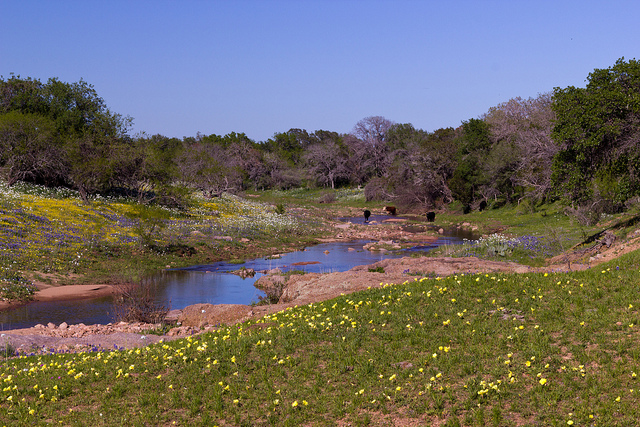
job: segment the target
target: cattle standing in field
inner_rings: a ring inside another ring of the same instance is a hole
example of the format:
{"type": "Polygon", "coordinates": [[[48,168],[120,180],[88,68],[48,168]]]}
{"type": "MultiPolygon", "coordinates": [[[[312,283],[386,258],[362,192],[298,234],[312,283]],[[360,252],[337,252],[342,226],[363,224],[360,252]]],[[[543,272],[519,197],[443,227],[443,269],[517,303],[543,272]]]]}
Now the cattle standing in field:
{"type": "Polygon", "coordinates": [[[426,215],[427,221],[430,222],[434,222],[435,220],[435,216],[436,216],[435,212],[428,212],[426,215]]]}
{"type": "Polygon", "coordinates": [[[396,216],[396,207],[394,206],[385,206],[384,210],[385,210],[388,214],[396,216]]]}
{"type": "Polygon", "coordinates": [[[364,210],[364,218],[365,218],[364,222],[367,223],[368,223],[370,215],[371,215],[371,212],[368,210],[364,210]]]}

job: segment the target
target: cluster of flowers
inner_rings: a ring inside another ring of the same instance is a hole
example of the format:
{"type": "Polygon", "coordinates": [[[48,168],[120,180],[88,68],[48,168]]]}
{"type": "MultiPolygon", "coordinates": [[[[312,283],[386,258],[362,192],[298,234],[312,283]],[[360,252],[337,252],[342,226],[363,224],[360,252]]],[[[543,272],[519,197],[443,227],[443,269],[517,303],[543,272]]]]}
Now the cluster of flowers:
{"type": "Polygon", "coordinates": [[[199,207],[193,211],[199,216],[197,219],[188,219],[176,221],[176,226],[213,234],[227,234],[251,238],[266,234],[272,235],[280,233],[295,234],[304,234],[308,229],[306,223],[291,215],[283,215],[276,213],[272,206],[241,198],[230,194],[225,193],[214,202],[208,199],[200,199],[199,207]]]}
{"type": "Polygon", "coordinates": [[[546,238],[538,236],[530,235],[515,237],[510,237],[499,233],[495,233],[488,236],[484,236],[477,240],[473,241],[465,241],[462,247],[462,256],[501,255],[507,255],[511,253],[515,250],[521,250],[529,254],[530,257],[540,256],[543,257],[549,257],[553,256],[550,243],[546,238]]]}
{"type": "MultiPolygon", "coordinates": [[[[3,197],[0,206],[0,298],[9,299],[22,294],[21,288],[29,284],[18,272],[33,271],[65,273],[77,272],[87,260],[87,253],[95,248],[100,248],[106,245],[125,246],[136,244],[141,240],[139,207],[135,202],[119,198],[96,197],[90,204],[83,203],[77,192],[72,190],[20,183],[10,187],[0,180],[0,193],[3,197]]],[[[225,194],[214,202],[195,196],[195,206],[188,212],[180,212],[167,209],[160,235],[154,236],[159,240],[178,241],[196,231],[212,235],[232,235],[246,237],[258,237],[265,234],[275,235],[279,233],[296,234],[305,233],[305,224],[290,215],[278,215],[271,206],[245,200],[235,196],[225,194]]],[[[24,296],[32,294],[31,288],[26,286],[24,296]]]]}
{"type": "MultiPolygon", "coordinates": [[[[548,344],[549,335],[529,317],[525,320],[503,318],[505,313],[517,312],[504,305],[522,308],[526,306],[537,316],[547,308],[545,287],[564,290],[574,296],[587,291],[591,285],[576,281],[559,281],[556,275],[543,274],[535,277],[480,274],[460,274],[443,278],[420,278],[397,285],[380,283],[380,289],[364,291],[328,301],[287,309],[264,317],[256,322],[218,329],[210,333],[173,342],[136,349],[105,352],[87,352],[76,355],[11,359],[0,365],[0,409],[17,410],[21,408],[33,416],[39,408],[93,386],[93,381],[106,379],[109,386],[115,389],[120,381],[153,381],[154,387],[162,393],[178,393],[185,388],[179,371],[195,365],[228,404],[227,410],[250,399],[264,399],[264,394],[256,398],[247,393],[249,372],[266,365],[274,378],[285,378],[303,363],[297,358],[305,358],[304,345],[296,345],[296,340],[311,342],[310,337],[320,337],[321,343],[331,346],[331,353],[353,350],[363,337],[376,334],[378,339],[388,336],[413,336],[421,349],[410,362],[399,362],[392,357],[382,363],[373,359],[384,357],[393,351],[348,353],[359,363],[371,365],[367,373],[349,380],[356,404],[375,405],[381,400],[390,401],[397,397],[452,394],[468,389],[472,398],[483,404],[517,387],[542,393],[549,389],[556,390],[602,371],[595,362],[589,365],[576,358],[560,358],[560,349],[548,344]],[[509,353],[494,352],[494,347],[483,348],[491,356],[484,372],[472,378],[466,373],[457,371],[462,360],[469,357],[469,340],[459,340],[474,336],[477,328],[478,342],[493,342],[509,353]],[[491,289],[502,282],[518,286],[516,298],[505,298],[476,291],[491,289]],[[488,325],[503,332],[491,338],[482,330],[488,325]],[[418,312],[406,309],[417,306],[433,310],[418,312]],[[486,309],[489,305],[494,308],[488,317],[486,309]]],[[[299,410],[316,406],[315,397],[274,381],[271,397],[256,405],[271,410],[288,408],[299,410]]],[[[630,358],[626,362],[632,369],[630,379],[636,379],[636,361],[630,358]]],[[[633,305],[627,301],[624,308],[633,317],[633,305]]],[[[635,401],[634,391],[630,389],[628,399],[635,401]]],[[[542,322],[556,316],[541,315],[542,322]]],[[[616,404],[628,396],[615,397],[616,404]]]]}

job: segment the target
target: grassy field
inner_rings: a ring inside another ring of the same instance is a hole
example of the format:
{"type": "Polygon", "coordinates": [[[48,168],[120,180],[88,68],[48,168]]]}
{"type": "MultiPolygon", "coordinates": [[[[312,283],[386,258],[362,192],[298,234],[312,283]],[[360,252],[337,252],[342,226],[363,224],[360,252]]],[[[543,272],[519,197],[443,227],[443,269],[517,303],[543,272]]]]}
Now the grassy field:
{"type": "Polygon", "coordinates": [[[56,282],[61,284],[89,282],[110,282],[135,279],[168,266],[175,267],[225,260],[238,259],[272,253],[287,251],[305,246],[324,233],[321,221],[294,215],[278,214],[274,206],[230,196],[207,200],[194,196],[191,207],[181,211],[142,205],[130,200],[97,198],[88,203],[83,203],[75,192],[30,185],[18,185],[8,188],[4,182],[0,183],[0,299],[26,299],[35,291],[30,281],[56,282]]]}
{"type": "MultiPolygon", "coordinates": [[[[233,426],[366,425],[527,426],[550,425],[636,425],[640,415],[640,348],[637,341],[640,336],[640,253],[633,252],[614,261],[582,272],[560,273],[459,275],[440,278],[422,277],[400,284],[381,283],[381,287],[273,314],[257,321],[220,329],[215,332],[133,350],[103,349],[75,354],[57,354],[14,357],[10,341],[0,342],[5,349],[0,367],[0,421],[5,425],[172,425],[233,426]]],[[[136,254],[136,260],[163,263],[192,261],[202,255],[187,258],[159,250],[186,241],[199,249],[196,237],[232,236],[233,242],[222,240],[212,251],[233,247],[242,235],[255,240],[265,239],[264,250],[303,241],[307,224],[293,216],[275,214],[273,205],[281,203],[286,212],[295,212],[310,196],[289,191],[283,200],[276,193],[259,196],[264,203],[252,203],[233,198],[199,202],[190,212],[149,212],[131,202],[111,200],[82,205],[73,194],[43,194],[39,188],[4,190],[0,220],[4,237],[19,236],[2,249],[3,273],[21,271],[17,266],[43,272],[89,274],[100,261],[116,265],[119,254],[136,254]]],[[[469,222],[489,231],[509,225],[507,240],[525,236],[546,237],[555,229],[562,242],[560,249],[573,246],[595,232],[611,226],[621,237],[633,229],[625,216],[611,217],[592,229],[577,226],[555,206],[532,212],[502,211],[478,212],[466,216],[438,215],[441,223],[469,222]]],[[[361,206],[358,194],[341,196],[344,206],[361,206]]],[[[518,256],[515,250],[505,255],[491,254],[500,260],[518,256]]],[[[502,247],[503,241],[496,238],[486,247],[502,247]]],[[[249,248],[238,243],[238,248],[234,258],[249,248]]]]}
{"type": "Polygon", "coordinates": [[[65,425],[280,425],[388,425],[413,420],[414,425],[482,426],[521,425],[634,425],[640,417],[640,384],[639,311],[640,255],[633,253],[612,263],[579,273],[460,275],[443,278],[420,278],[398,285],[391,284],[316,304],[289,309],[254,322],[221,329],[216,332],[136,350],[102,351],[5,359],[0,368],[0,419],[8,425],[60,424],[65,425]]]}
{"type": "MultiPolygon", "coordinates": [[[[620,240],[625,240],[637,230],[637,224],[640,219],[638,207],[629,208],[626,212],[613,215],[604,215],[599,223],[587,226],[582,224],[570,215],[565,214],[563,206],[558,202],[537,207],[506,206],[499,209],[473,212],[467,215],[448,213],[438,214],[437,221],[442,226],[455,226],[464,223],[477,227],[482,237],[476,241],[470,241],[465,244],[444,246],[431,252],[430,256],[449,256],[460,257],[471,256],[512,261],[531,266],[544,266],[550,258],[557,256],[573,249],[580,249],[592,244],[605,231],[613,233],[620,240]]],[[[582,262],[588,263],[588,255],[582,262]]]]}

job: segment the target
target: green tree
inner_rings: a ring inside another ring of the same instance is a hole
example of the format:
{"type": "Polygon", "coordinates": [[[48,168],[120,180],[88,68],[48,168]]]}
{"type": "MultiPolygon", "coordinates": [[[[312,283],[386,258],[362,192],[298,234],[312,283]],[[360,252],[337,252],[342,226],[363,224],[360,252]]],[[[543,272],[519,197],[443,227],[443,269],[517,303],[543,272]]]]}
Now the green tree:
{"type": "Polygon", "coordinates": [[[305,146],[300,136],[306,137],[306,131],[302,131],[298,129],[290,129],[289,131],[282,133],[277,133],[270,139],[265,142],[263,148],[267,151],[277,156],[286,162],[291,166],[297,165],[301,161],[305,146]]]}
{"type": "Polygon", "coordinates": [[[460,136],[456,142],[458,149],[457,157],[458,163],[448,184],[455,198],[464,204],[469,205],[477,198],[480,187],[488,182],[487,175],[483,169],[484,162],[491,148],[491,143],[489,125],[484,121],[480,119],[471,119],[468,121],[463,122],[460,136]]]}
{"type": "Polygon", "coordinates": [[[29,78],[23,79],[18,76],[13,75],[8,79],[0,78],[0,114],[15,111],[34,114],[47,115],[48,109],[47,101],[43,89],[43,85],[39,80],[29,78]]]}
{"type": "Polygon", "coordinates": [[[116,162],[129,160],[121,154],[128,151],[130,139],[126,135],[132,119],[109,111],[92,86],[82,80],[76,83],[64,83],[53,77],[44,84],[36,79],[23,79],[18,76],[12,76],[8,79],[0,78],[0,119],[2,131],[0,143],[3,149],[0,160],[8,172],[9,183],[21,180],[40,182],[49,185],[67,184],[77,188],[85,201],[91,193],[107,190],[115,184],[118,169],[125,170],[116,162]]]}
{"type": "Polygon", "coordinates": [[[595,70],[589,74],[585,88],[568,87],[563,89],[555,87],[553,97],[553,110],[557,116],[551,137],[561,147],[554,160],[552,180],[561,195],[580,204],[591,203],[594,199],[602,199],[614,210],[630,197],[640,194],[640,63],[635,60],[625,61],[622,57],[611,68],[595,70]]]}
{"type": "Polygon", "coordinates": [[[55,129],[55,124],[46,117],[31,113],[23,113],[16,111],[0,114],[0,164],[5,170],[5,174],[9,185],[13,185],[18,180],[35,182],[47,185],[59,185],[63,183],[67,172],[67,165],[58,135],[55,129]]]}

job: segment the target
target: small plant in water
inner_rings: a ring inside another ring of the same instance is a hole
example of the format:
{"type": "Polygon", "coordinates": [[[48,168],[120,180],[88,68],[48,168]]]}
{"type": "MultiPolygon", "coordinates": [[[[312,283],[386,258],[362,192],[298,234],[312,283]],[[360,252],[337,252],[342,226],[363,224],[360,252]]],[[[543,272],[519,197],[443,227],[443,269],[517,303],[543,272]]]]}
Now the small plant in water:
{"type": "Polygon", "coordinates": [[[162,323],[169,310],[166,306],[156,301],[155,296],[157,293],[157,283],[151,279],[143,279],[138,284],[128,282],[122,283],[115,286],[114,304],[114,316],[116,321],[134,322],[153,323],[162,323]]]}

